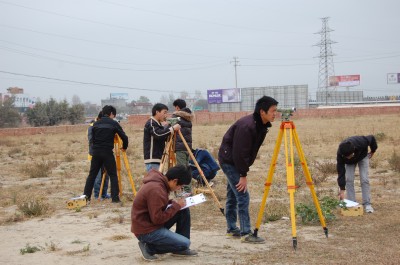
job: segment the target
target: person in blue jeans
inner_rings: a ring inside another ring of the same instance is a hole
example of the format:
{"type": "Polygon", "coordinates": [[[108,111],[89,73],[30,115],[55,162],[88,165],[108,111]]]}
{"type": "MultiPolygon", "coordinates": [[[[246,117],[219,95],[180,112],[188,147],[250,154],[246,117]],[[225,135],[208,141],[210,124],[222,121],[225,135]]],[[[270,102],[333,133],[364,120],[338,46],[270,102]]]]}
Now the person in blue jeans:
{"type": "Polygon", "coordinates": [[[154,169],[150,170],[143,180],[143,184],[138,192],[133,202],[131,213],[131,231],[137,237],[140,250],[144,259],[151,261],[159,259],[155,254],[171,253],[178,256],[196,256],[197,252],[189,248],[190,244],[190,238],[191,220],[189,208],[184,208],[186,203],[184,198],[169,200],[170,193],[181,189],[183,185],[187,185],[191,180],[191,174],[187,167],[179,165],[169,169],[165,175],[154,169]],[[176,224],[176,231],[174,232],[169,229],[176,224]]]}
{"type": "Polygon", "coordinates": [[[247,175],[249,168],[254,162],[257,156],[258,151],[264,140],[271,124],[275,119],[278,102],[274,99],[268,96],[264,96],[257,101],[253,114],[242,117],[233,124],[224,135],[218,154],[218,159],[221,167],[227,179],[227,188],[226,209],[225,207],[227,226],[227,237],[232,238],[241,238],[241,242],[246,243],[265,243],[264,239],[253,235],[250,224],[249,207],[250,197],[247,186],[247,175]],[[237,220],[239,216],[240,229],[237,225],[237,220]]]}
{"type": "MultiPolygon", "coordinates": [[[[100,192],[101,185],[103,172],[104,169],[101,169],[96,177],[93,190],[95,199],[98,199],[100,192]]],[[[104,180],[101,199],[109,199],[112,197],[107,193],[109,182],[109,176],[107,173],[104,180]]]]}

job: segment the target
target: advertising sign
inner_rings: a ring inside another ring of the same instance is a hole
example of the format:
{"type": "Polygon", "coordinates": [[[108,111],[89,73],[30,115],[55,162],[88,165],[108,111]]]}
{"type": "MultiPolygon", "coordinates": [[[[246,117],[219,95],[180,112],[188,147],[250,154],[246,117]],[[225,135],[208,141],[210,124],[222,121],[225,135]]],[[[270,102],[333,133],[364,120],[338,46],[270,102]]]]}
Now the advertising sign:
{"type": "Polygon", "coordinates": [[[330,76],[329,79],[329,86],[339,86],[343,87],[356,86],[360,85],[360,75],[345,75],[343,76],[330,76]]]}
{"type": "Polygon", "coordinates": [[[390,73],[388,74],[387,75],[387,83],[390,84],[396,84],[400,83],[400,73],[390,73]]]}
{"type": "Polygon", "coordinates": [[[128,100],[129,98],[128,93],[110,93],[110,99],[121,99],[128,100]]]}
{"type": "Polygon", "coordinates": [[[241,102],[240,89],[238,88],[234,88],[232,89],[225,89],[211,90],[207,90],[207,94],[208,104],[233,103],[231,102],[241,102]]]}

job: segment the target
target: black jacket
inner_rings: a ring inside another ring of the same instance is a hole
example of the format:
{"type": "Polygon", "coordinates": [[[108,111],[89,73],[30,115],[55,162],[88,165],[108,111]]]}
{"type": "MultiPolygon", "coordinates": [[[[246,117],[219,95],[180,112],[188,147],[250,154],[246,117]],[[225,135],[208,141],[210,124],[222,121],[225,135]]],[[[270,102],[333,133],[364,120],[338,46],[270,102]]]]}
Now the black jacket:
{"type": "Polygon", "coordinates": [[[368,155],[368,147],[370,147],[372,153],[375,153],[378,147],[375,137],[372,134],[367,136],[353,136],[346,139],[342,142],[350,142],[354,145],[355,149],[354,156],[350,159],[348,159],[342,155],[338,148],[337,155],[337,160],[338,184],[341,190],[345,190],[346,183],[345,172],[345,164],[356,164],[363,159],[368,155]]]}
{"type": "Polygon", "coordinates": [[[92,139],[93,147],[92,145],[93,155],[95,155],[101,152],[112,152],[114,145],[114,138],[115,134],[119,135],[123,142],[122,149],[127,149],[128,145],[128,138],[127,136],[118,122],[106,116],[104,116],[99,120],[94,123],[92,129],[92,139]]]}
{"type": "Polygon", "coordinates": [[[167,139],[167,137],[173,133],[173,128],[170,126],[165,127],[152,117],[146,123],[144,129],[143,145],[144,159],[144,163],[160,163],[162,158],[165,146],[165,142],[167,139]]]}
{"type": "MultiPolygon", "coordinates": [[[[173,113],[173,117],[179,117],[181,118],[179,122],[177,123],[181,126],[180,130],[182,134],[190,149],[192,149],[192,124],[193,116],[188,108],[184,108],[181,110],[177,111],[173,113]]],[[[175,151],[187,151],[187,150],[179,134],[177,134],[176,138],[175,151]]]]}
{"type": "Polygon", "coordinates": [[[259,149],[263,142],[268,132],[268,128],[271,127],[271,123],[263,124],[260,115],[256,113],[254,113],[241,118],[232,125],[225,134],[224,136],[219,150],[218,157],[220,164],[224,163],[234,165],[242,177],[246,177],[250,167],[254,162],[259,149]]]}

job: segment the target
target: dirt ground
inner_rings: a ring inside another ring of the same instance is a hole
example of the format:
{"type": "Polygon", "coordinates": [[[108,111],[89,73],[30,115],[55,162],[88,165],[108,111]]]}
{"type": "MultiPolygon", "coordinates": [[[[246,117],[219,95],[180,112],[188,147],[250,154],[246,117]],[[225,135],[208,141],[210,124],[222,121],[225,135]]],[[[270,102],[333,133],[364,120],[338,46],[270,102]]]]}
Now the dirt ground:
{"type": "MultiPolygon", "coordinates": [[[[286,187],[283,146],[282,147],[262,223],[258,235],[266,239],[266,243],[257,245],[242,243],[238,240],[225,238],[225,220],[213,198],[207,194],[207,202],[191,208],[192,220],[191,247],[199,252],[198,257],[178,258],[168,254],[159,256],[160,260],[154,263],[167,264],[381,264],[400,264],[399,244],[400,226],[400,174],[390,168],[389,161],[400,142],[400,131],[392,126],[399,123],[400,115],[345,118],[295,121],[300,139],[312,176],[320,180],[316,187],[318,197],[329,196],[337,198],[336,173],[329,173],[323,179],[321,172],[317,170],[317,163],[334,163],[337,146],[346,136],[368,134],[379,135],[378,150],[371,162],[370,174],[371,194],[375,213],[356,217],[340,216],[339,210],[335,210],[336,219],[327,223],[330,235],[326,238],[320,223],[304,224],[297,217],[296,224],[298,244],[296,252],[292,246],[292,228],[288,213],[289,199],[286,187]],[[265,217],[279,211],[279,220],[267,222],[265,217]]],[[[124,178],[122,204],[115,205],[107,201],[93,201],[90,205],[79,210],[66,209],[66,200],[82,193],[89,166],[86,156],[87,148],[85,131],[62,135],[33,135],[29,137],[3,137],[0,141],[0,237],[0,248],[1,264],[56,264],[60,265],[106,263],[121,264],[147,264],[141,257],[136,238],[130,232],[130,210],[132,202],[132,191],[127,180],[126,169],[121,171],[124,178]],[[44,214],[34,217],[22,214],[21,205],[36,199],[49,207],[44,214]],[[21,251],[36,247],[39,251],[22,255],[21,251]],[[38,175],[33,174],[39,169],[44,171],[38,175]],[[43,173],[49,167],[48,174],[43,173]]],[[[249,174],[251,201],[251,222],[254,227],[264,189],[264,184],[279,128],[279,120],[269,133],[249,174]]],[[[138,189],[144,174],[142,151],[142,128],[126,127],[126,131],[131,141],[127,151],[135,184],[138,189]]],[[[195,126],[193,134],[195,147],[207,148],[215,155],[223,135],[229,125],[195,126]]],[[[215,179],[215,194],[224,208],[226,181],[220,171],[215,179]]],[[[295,197],[295,202],[309,202],[311,197],[307,187],[303,184],[299,173],[296,181],[300,184],[295,197]]],[[[361,201],[361,191],[356,180],[357,199],[361,201]]]]}

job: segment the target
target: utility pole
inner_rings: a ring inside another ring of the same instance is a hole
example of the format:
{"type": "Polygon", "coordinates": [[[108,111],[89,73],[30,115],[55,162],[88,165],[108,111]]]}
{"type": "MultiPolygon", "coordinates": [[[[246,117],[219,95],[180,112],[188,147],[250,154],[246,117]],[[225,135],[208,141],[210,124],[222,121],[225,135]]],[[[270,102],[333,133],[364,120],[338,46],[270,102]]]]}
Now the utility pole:
{"type": "Polygon", "coordinates": [[[325,105],[328,105],[329,89],[329,77],[335,75],[334,71],[333,56],[335,55],[332,51],[331,44],[338,43],[330,39],[330,32],[334,30],[329,28],[328,23],[329,17],[325,17],[321,19],[323,23],[321,31],[314,34],[320,34],[321,38],[320,42],[314,46],[320,46],[320,53],[318,57],[319,59],[319,63],[318,86],[318,91],[321,96],[324,91],[325,101],[325,105]]]}
{"type": "Polygon", "coordinates": [[[239,64],[238,57],[234,56],[236,57],[233,57],[234,60],[229,63],[233,63],[234,64],[235,74],[235,88],[237,88],[237,67],[238,65],[239,67],[238,62],[239,64]]]}

